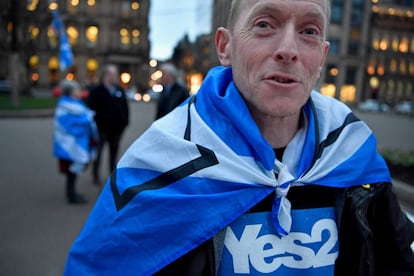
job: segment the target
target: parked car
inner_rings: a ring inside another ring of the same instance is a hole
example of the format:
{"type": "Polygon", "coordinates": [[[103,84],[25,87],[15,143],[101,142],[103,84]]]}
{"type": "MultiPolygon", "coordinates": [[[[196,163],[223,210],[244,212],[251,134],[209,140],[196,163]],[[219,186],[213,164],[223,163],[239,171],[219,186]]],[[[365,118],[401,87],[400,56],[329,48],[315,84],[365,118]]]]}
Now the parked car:
{"type": "Polygon", "coordinates": [[[373,99],[369,99],[359,104],[358,107],[361,111],[368,112],[386,112],[390,111],[390,108],[388,104],[382,103],[377,100],[373,99]]]}
{"type": "Polygon", "coordinates": [[[402,102],[396,105],[394,109],[396,113],[407,115],[409,115],[413,113],[412,102],[408,101],[402,101],[402,102]]]}
{"type": "Polygon", "coordinates": [[[11,92],[12,88],[12,86],[11,81],[7,80],[0,80],[0,93],[10,94],[9,93],[11,92]]]}

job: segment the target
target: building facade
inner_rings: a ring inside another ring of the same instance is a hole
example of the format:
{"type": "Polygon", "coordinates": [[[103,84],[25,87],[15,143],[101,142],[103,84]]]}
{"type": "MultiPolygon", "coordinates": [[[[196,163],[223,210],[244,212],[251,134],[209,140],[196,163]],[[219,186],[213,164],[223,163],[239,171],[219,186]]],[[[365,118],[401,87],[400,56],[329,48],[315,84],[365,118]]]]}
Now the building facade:
{"type": "Polygon", "coordinates": [[[370,34],[370,50],[368,56],[366,71],[367,79],[365,84],[371,93],[366,97],[376,98],[388,104],[393,105],[406,100],[414,102],[414,1],[400,1],[396,4],[391,1],[385,1],[380,5],[376,5],[372,7],[372,31],[370,34]]]}
{"type": "Polygon", "coordinates": [[[115,64],[119,67],[121,84],[127,87],[135,87],[140,90],[148,88],[149,72],[149,51],[150,47],[148,18],[150,5],[150,1],[138,0],[62,0],[50,1],[28,0],[26,1],[4,1],[0,3],[1,13],[0,37],[2,42],[0,57],[8,66],[3,66],[0,70],[0,78],[10,78],[14,71],[20,72],[20,86],[48,88],[55,86],[63,78],[76,80],[85,86],[98,80],[99,70],[104,64],[111,63],[115,64]],[[52,13],[55,9],[59,11],[74,58],[74,65],[63,71],[59,69],[59,39],[52,25],[52,13]],[[9,61],[13,54],[18,54],[18,64],[9,61]]]}
{"type": "Polygon", "coordinates": [[[320,87],[323,93],[337,98],[349,104],[358,103],[370,99],[376,99],[392,106],[404,100],[414,100],[414,93],[413,89],[414,79],[414,0],[350,0],[346,1],[338,0],[331,0],[332,6],[332,11],[328,36],[330,43],[330,50],[321,80],[320,87]]]}

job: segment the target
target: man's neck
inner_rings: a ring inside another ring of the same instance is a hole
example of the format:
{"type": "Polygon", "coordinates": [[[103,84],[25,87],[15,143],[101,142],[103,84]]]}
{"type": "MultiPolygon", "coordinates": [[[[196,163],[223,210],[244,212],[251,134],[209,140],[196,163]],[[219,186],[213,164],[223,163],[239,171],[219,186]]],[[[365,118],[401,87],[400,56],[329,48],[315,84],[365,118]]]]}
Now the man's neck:
{"type": "Polygon", "coordinates": [[[301,113],[293,115],[284,117],[280,117],[262,116],[258,118],[254,118],[263,136],[272,147],[273,148],[282,148],[286,147],[293,138],[297,132],[301,128],[300,119],[301,113]]]}

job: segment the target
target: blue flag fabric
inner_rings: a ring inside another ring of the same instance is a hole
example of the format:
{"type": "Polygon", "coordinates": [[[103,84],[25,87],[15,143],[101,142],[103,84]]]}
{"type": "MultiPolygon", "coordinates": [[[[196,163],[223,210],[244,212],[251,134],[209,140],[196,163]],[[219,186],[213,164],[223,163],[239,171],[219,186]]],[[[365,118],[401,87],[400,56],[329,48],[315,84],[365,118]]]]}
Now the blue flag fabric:
{"type": "Polygon", "coordinates": [[[89,162],[95,158],[96,154],[96,149],[91,145],[91,141],[98,141],[98,134],[96,125],[94,119],[94,112],[89,109],[85,105],[80,99],[76,99],[68,96],[61,96],[57,105],[55,113],[55,124],[53,154],[57,158],[74,162],[70,169],[75,173],[80,173],[89,162]]]}
{"type": "Polygon", "coordinates": [[[82,231],[70,251],[65,269],[65,275],[150,275],[212,237],[272,192],[277,191],[271,217],[276,230],[281,235],[289,233],[291,223],[290,202],[285,198],[290,186],[312,184],[335,187],[348,187],[361,184],[391,181],[385,162],[377,152],[375,137],[367,125],[356,118],[348,107],[337,101],[314,92],[303,110],[305,123],[287,147],[282,160],[276,159],[272,148],[261,135],[232,79],[232,68],[216,67],[209,72],[195,99],[190,99],[166,116],[154,122],[150,128],[130,146],[119,162],[116,169],[101,194],[82,231]]]}
{"type": "Polygon", "coordinates": [[[65,28],[60,16],[59,12],[57,9],[53,11],[53,18],[52,25],[55,30],[59,36],[59,62],[60,70],[63,71],[72,66],[74,62],[73,54],[72,52],[71,45],[69,44],[65,28]]]}

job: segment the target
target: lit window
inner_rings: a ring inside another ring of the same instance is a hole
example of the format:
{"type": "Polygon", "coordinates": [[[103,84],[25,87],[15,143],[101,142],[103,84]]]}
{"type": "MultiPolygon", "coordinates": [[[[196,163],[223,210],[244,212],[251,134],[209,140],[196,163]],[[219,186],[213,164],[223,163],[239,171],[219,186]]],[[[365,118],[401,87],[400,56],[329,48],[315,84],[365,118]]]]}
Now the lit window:
{"type": "Polygon", "coordinates": [[[412,54],[413,52],[414,54],[414,34],[411,39],[411,50],[410,48],[412,54]]]}
{"type": "Polygon", "coordinates": [[[86,63],[86,67],[88,71],[96,71],[98,68],[98,62],[97,60],[93,58],[88,58],[90,59],[87,59],[86,63]]]}
{"type": "Polygon", "coordinates": [[[50,2],[48,7],[50,11],[51,10],[52,11],[57,9],[58,8],[58,4],[55,2],[50,2]]]}
{"type": "Polygon", "coordinates": [[[129,46],[130,42],[129,32],[127,28],[121,28],[120,33],[120,39],[121,45],[125,46],[129,46]]]}
{"type": "Polygon", "coordinates": [[[34,84],[35,82],[36,84],[37,80],[38,82],[40,77],[38,72],[33,72],[35,73],[32,73],[31,78],[31,80],[34,84]]]}
{"type": "Polygon", "coordinates": [[[374,75],[375,71],[375,66],[371,65],[368,65],[367,69],[367,73],[370,75],[374,75]]]}
{"type": "Polygon", "coordinates": [[[56,32],[52,26],[51,25],[48,29],[47,33],[48,39],[49,44],[51,48],[56,48],[58,44],[58,38],[56,34],[56,32]]]}
{"type": "Polygon", "coordinates": [[[335,97],[336,90],[336,86],[333,84],[325,84],[321,87],[320,92],[324,95],[330,97],[335,97]]]}
{"type": "Polygon", "coordinates": [[[124,84],[128,84],[131,80],[131,74],[127,72],[123,72],[122,74],[121,72],[120,78],[122,83],[124,84]]]}
{"type": "Polygon", "coordinates": [[[131,9],[136,11],[137,10],[140,8],[140,4],[137,2],[135,1],[131,3],[131,9]]]}
{"type": "Polygon", "coordinates": [[[380,46],[379,47],[380,41],[379,36],[377,32],[375,32],[372,39],[372,46],[374,50],[379,50],[380,46]]]}
{"type": "Polygon", "coordinates": [[[385,37],[383,38],[382,38],[379,44],[379,49],[383,51],[387,51],[389,47],[389,42],[387,38],[385,37]]]}
{"type": "Polygon", "coordinates": [[[384,65],[380,64],[377,68],[377,74],[381,76],[383,76],[385,73],[385,69],[384,65]]]}
{"type": "Polygon", "coordinates": [[[335,77],[338,76],[339,72],[338,68],[333,67],[333,68],[330,69],[329,72],[330,75],[335,77]]]}
{"type": "Polygon", "coordinates": [[[400,72],[402,75],[406,75],[407,73],[407,64],[405,60],[401,60],[400,63],[400,72]]]}
{"type": "Polygon", "coordinates": [[[91,46],[95,46],[98,40],[98,38],[99,30],[97,26],[89,26],[86,30],[86,38],[88,42],[91,46]]]}
{"type": "Polygon", "coordinates": [[[155,68],[158,64],[157,60],[153,59],[152,58],[149,62],[150,67],[155,68]]]}
{"type": "Polygon", "coordinates": [[[86,65],[88,79],[93,83],[97,76],[97,72],[99,65],[97,60],[93,58],[90,58],[86,60],[86,65]]]}
{"type": "Polygon", "coordinates": [[[396,59],[392,59],[390,63],[390,70],[392,73],[396,73],[397,69],[397,61],[396,59]]]}
{"type": "Polygon", "coordinates": [[[67,8],[68,6],[68,11],[71,13],[76,13],[77,9],[79,5],[79,0],[70,0],[69,2],[68,0],[67,8]]]}
{"type": "Polygon", "coordinates": [[[356,89],[355,85],[350,85],[343,85],[340,92],[340,100],[343,102],[349,102],[347,103],[355,102],[356,96],[356,89]]]}
{"type": "Polygon", "coordinates": [[[30,57],[29,60],[29,64],[31,68],[38,68],[39,62],[39,56],[35,55],[34,55],[30,57]]]}
{"type": "Polygon", "coordinates": [[[57,57],[56,56],[52,56],[52,58],[51,56],[48,62],[48,69],[51,70],[57,70],[59,67],[59,61],[57,57]]]}
{"type": "Polygon", "coordinates": [[[78,30],[74,27],[73,26],[69,26],[67,29],[67,34],[69,43],[72,45],[76,45],[78,41],[79,34],[78,30]]]}
{"type": "Polygon", "coordinates": [[[140,33],[139,29],[133,29],[132,34],[132,43],[135,45],[139,44],[140,38],[139,40],[140,33]]]}
{"type": "Polygon", "coordinates": [[[402,53],[408,53],[409,44],[409,40],[407,36],[404,36],[401,40],[399,46],[399,51],[402,53]]]}
{"type": "Polygon", "coordinates": [[[74,7],[80,6],[79,5],[79,0],[70,0],[70,5],[74,7]]]}
{"type": "Polygon", "coordinates": [[[36,10],[39,3],[39,1],[37,0],[28,0],[27,3],[26,9],[29,11],[34,11],[36,10]]]}
{"type": "Polygon", "coordinates": [[[35,39],[36,41],[39,35],[39,28],[33,25],[30,25],[29,28],[29,32],[31,40],[35,41],[35,39]]]}
{"type": "Polygon", "coordinates": [[[139,29],[134,29],[132,32],[133,37],[139,37],[140,36],[140,32],[139,29]]]}

